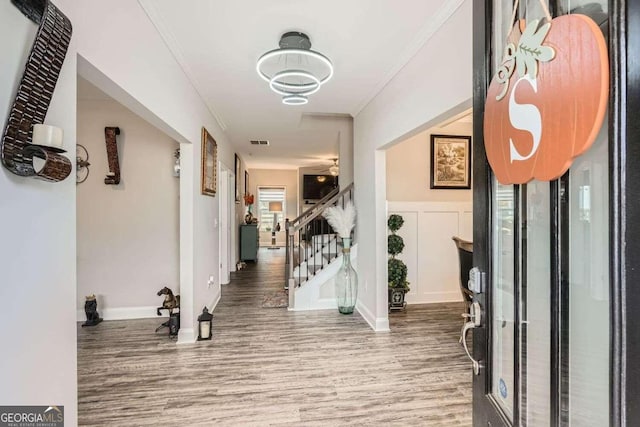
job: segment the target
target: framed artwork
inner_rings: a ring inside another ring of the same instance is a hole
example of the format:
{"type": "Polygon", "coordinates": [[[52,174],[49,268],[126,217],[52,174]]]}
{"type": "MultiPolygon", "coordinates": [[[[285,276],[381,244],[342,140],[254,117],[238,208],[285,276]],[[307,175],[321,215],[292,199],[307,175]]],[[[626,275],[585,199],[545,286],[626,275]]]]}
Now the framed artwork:
{"type": "Polygon", "coordinates": [[[471,136],[431,135],[431,166],[430,189],[471,189],[471,136]]]}
{"type": "Polygon", "coordinates": [[[245,195],[248,194],[249,190],[249,176],[248,171],[245,170],[244,175],[244,193],[245,195]]]}
{"type": "Polygon", "coordinates": [[[235,201],[236,203],[240,203],[241,198],[240,189],[240,178],[239,176],[241,168],[241,162],[239,156],[236,154],[234,154],[235,158],[235,166],[234,170],[235,182],[235,201]]]}
{"type": "Polygon", "coordinates": [[[217,183],[217,146],[216,142],[206,129],[203,126],[202,131],[202,160],[201,183],[201,193],[210,196],[215,196],[217,183]]]}

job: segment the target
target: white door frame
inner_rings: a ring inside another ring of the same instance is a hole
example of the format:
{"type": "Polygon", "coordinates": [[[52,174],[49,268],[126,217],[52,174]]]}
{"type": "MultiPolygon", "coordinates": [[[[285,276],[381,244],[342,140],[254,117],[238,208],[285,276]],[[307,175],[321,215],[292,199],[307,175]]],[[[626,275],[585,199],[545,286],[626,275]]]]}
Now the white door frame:
{"type": "Polygon", "coordinates": [[[231,255],[229,248],[230,246],[230,224],[231,219],[229,214],[230,212],[230,200],[229,195],[230,191],[229,184],[229,175],[232,175],[228,169],[221,163],[219,163],[220,176],[219,183],[219,220],[218,224],[219,230],[219,279],[221,284],[228,284],[230,280],[229,259],[231,255]]]}
{"type": "Polygon", "coordinates": [[[228,263],[228,272],[236,272],[237,254],[236,237],[238,233],[236,225],[236,212],[235,189],[235,182],[236,178],[234,173],[230,170],[228,172],[228,201],[229,212],[228,231],[229,235],[228,246],[228,252],[229,256],[227,257],[228,263]]]}

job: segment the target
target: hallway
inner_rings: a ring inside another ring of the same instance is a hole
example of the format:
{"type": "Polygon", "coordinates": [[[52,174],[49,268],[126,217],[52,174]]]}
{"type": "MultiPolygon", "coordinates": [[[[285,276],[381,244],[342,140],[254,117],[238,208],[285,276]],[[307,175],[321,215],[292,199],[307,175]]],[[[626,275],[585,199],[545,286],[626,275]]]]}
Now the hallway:
{"type": "Polygon", "coordinates": [[[458,343],[461,304],[447,304],[410,306],[406,314],[391,314],[391,333],[374,333],[359,315],[343,316],[336,311],[290,312],[283,308],[262,308],[264,293],[280,289],[283,281],[284,250],[261,249],[258,262],[232,275],[231,284],[222,287],[222,298],[214,311],[213,341],[178,347],[163,333],[153,334],[159,319],[104,322],[95,328],[78,328],[78,389],[80,425],[232,425],[236,426],[253,425],[380,425],[471,426],[471,366],[458,343]]]}

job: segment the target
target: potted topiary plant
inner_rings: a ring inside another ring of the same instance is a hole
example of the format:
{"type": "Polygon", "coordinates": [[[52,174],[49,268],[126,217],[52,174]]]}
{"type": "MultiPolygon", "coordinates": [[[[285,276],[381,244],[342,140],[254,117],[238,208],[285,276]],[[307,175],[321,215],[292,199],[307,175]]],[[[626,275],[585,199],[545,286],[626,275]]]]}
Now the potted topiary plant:
{"type": "Polygon", "coordinates": [[[403,261],[395,257],[402,252],[405,246],[402,237],[395,233],[401,228],[404,223],[403,217],[395,214],[389,216],[387,225],[391,232],[388,238],[388,252],[390,256],[388,260],[388,299],[389,311],[396,310],[406,310],[405,294],[409,291],[409,283],[407,280],[407,267],[403,261]]]}

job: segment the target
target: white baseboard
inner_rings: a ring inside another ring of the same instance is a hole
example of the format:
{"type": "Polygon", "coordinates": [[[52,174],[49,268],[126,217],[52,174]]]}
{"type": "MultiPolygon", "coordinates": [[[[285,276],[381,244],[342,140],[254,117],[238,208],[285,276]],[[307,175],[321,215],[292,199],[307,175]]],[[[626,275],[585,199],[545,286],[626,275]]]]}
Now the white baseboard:
{"type": "Polygon", "coordinates": [[[430,304],[434,303],[457,302],[462,302],[462,296],[460,291],[451,291],[449,292],[431,292],[425,293],[418,295],[414,298],[411,297],[410,292],[406,295],[407,304],[430,304]]]}
{"type": "MultiPolygon", "coordinates": [[[[141,307],[120,307],[106,308],[102,309],[98,308],[99,315],[105,320],[126,320],[133,319],[156,318],[168,317],[166,310],[162,311],[162,316],[157,316],[157,306],[145,306],[141,307]]],[[[77,321],[82,322],[86,321],[86,316],[83,308],[82,309],[77,310],[77,321]]]]}
{"type": "Polygon", "coordinates": [[[212,302],[208,307],[209,312],[212,313],[221,299],[221,291],[219,291],[217,295],[212,302]]]}
{"type": "Polygon", "coordinates": [[[360,300],[358,300],[356,305],[356,309],[374,331],[379,332],[386,332],[390,331],[388,318],[376,318],[367,307],[362,304],[360,300]]]}
{"type": "Polygon", "coordinates": [[[303,308],[288,308],[288,311],[305,311],[326,310],[337,309],[335,298],[327,298],[325,299],[320,299],[314,302],[314,304],[310,306],[306,306],[303,308]]]}

